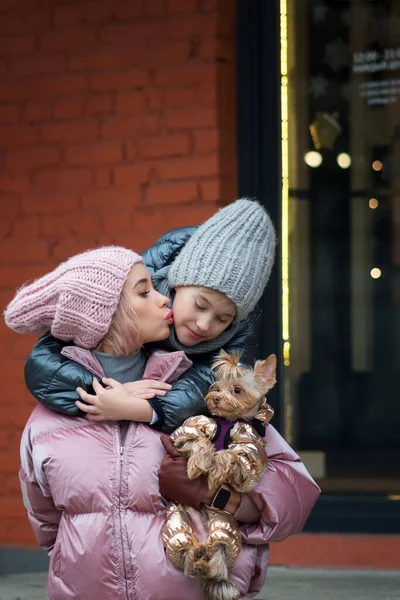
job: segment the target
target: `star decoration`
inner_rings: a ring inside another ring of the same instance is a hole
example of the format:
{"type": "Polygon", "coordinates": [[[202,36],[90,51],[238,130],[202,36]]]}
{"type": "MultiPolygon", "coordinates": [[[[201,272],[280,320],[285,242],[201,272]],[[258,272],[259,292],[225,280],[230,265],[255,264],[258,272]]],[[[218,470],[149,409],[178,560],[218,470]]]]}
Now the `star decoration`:
{"type": "Polygon", "coordinates": [[[313,20],[316,25],[318,25],[323,22],[326,21],[327,14],[329,10],[328,6],[324,4],[316,4],[313,8],[313,20]]]}
{"type": "Polygon", "coordinates": [[[320,75],[310,78],[309,90],[314,99],[318,99],[326,95],[328,87],[328,80],[324,76],[320,75]]]}
{"type": "Polygon", "coordinates": [[[325,62],[333,71],[337,72],[342,68],[348,65],[349,61],[349,50],[348,46],[341,38],[337,38],[334,42],[327,44],[325,48],[325,62]]]}

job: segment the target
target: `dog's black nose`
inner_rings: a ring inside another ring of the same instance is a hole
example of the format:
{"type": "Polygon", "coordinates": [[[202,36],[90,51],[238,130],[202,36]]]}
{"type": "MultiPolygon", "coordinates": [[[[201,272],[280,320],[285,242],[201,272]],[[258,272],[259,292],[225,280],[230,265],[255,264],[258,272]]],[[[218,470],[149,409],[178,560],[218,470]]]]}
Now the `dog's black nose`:
{"type": "Polygon", "coordinates": [[[214,397],[213,400],[214,405],[217,406],[219,404],[220,400],[220,398],[218,397],[214,397]]]}

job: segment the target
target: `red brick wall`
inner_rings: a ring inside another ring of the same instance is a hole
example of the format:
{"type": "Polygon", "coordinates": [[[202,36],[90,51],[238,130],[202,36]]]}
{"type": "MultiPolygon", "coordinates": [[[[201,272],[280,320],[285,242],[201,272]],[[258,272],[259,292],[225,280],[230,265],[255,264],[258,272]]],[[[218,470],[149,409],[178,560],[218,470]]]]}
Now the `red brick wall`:
{"type": "MultiPolygon", "coordinates": [[[[225,203],[236,198],[234,45],[235,3],[231,0],[0,0],[0,297],[2,309],[22,282],[42,274],[72,254],[96,245],[116,243],[141,251],[164,232],[174,227],[201,222],[214,212],[217,202],[225,203]]],[[[19,460],[18,445],[23,426],[34,403],[23,387],[23,364],[35,337],[17,335],[0,324],[0,354],[2,370],[0,385],[0,544],[25,544],[34,541],[21,503],[17,475],[19,460]]]]}

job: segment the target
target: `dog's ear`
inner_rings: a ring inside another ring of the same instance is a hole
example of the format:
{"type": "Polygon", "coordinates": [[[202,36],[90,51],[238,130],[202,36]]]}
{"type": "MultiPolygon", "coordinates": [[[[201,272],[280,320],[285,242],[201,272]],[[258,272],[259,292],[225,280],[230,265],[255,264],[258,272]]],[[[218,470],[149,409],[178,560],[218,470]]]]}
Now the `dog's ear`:
{"type": "Polygon", "coordinates": [[[276,377],[277,359],[275,354],[270,354],[265,360],[261,360],[257,361],[255,365],[254,372],[255,376],[264,380],[268,386],[268,390],[272,388],[276,383],[276,377]]]}

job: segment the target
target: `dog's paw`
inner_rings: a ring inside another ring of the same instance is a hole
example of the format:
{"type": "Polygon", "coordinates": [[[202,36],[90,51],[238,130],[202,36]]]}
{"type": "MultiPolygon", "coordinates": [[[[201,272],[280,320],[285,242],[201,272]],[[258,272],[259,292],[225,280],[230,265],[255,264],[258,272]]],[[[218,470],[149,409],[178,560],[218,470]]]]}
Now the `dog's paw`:
{"type": "Polygon", "coordinates": [[[191,457],[188,461],[187,466],[187,474],[189,479],[194,479],[203,474],[204,472],[200,465],[196,462],[195,457],[191,457]]]}

